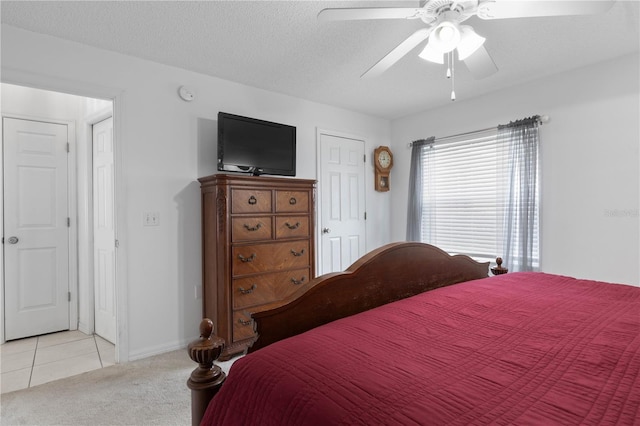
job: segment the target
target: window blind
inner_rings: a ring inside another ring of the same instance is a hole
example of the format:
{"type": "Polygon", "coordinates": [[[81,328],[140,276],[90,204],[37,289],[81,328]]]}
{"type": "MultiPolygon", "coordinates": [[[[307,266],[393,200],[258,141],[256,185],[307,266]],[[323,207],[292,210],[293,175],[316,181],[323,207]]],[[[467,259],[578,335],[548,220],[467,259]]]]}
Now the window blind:
{"type": "MultiPolygon", "coordinates": [[[[503,252],[505,209],[505,199],[509,190],[508,164],[509,148],[507,141],[498,141],[497,129],[490,129],[469,135],[451,138],[441,142],[436,141],[422,151],[423,177],[422,240],[453,254],[466,254],[479,261],[495,261],[496,256],[501,256],[503,252]]],[[[538,257],[538,247],[537,234],[538,220],[537,213],[534,222],[536,228],[534,246],[536,264],[538,257]]]]}

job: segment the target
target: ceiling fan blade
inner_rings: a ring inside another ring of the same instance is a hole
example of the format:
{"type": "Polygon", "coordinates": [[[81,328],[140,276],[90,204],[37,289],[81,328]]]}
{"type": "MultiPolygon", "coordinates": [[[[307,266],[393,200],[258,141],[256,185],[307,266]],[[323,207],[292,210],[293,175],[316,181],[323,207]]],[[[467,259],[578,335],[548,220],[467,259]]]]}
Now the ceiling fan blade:
{"type": "Polygon", "coordinates": [[[355,20],[390,19],[401,19],[416,18],[421,8],[328,8],[320,11],[317,17],[319,21],[332,21],[355,20]]]}
{"type": "Polygon", "coordinates": [[[428,38],[432,28],[422,28],[415,32],[396,47],[384,57],[364,73],[360,77],[372,77],[380,75],[413,49],[421,42],[428,38]]]}
{"type": "Polygon", "coordinates": [[[477,13],[478,17],[485,19],[500,19],[526,17],[560,16],[567,15],[588,15],[604,13],[612,6],[615,0],[586,0],[588,1],[566,0],[547,1],[539,0],[489,0],[479,5],[477,13]]]}
{"type": "Polygon", "coordinates": [[[475,79],[483,79],[497,72],[498,69],[493,60],[483,45],[472,54],[463,61],[475,79]]]}

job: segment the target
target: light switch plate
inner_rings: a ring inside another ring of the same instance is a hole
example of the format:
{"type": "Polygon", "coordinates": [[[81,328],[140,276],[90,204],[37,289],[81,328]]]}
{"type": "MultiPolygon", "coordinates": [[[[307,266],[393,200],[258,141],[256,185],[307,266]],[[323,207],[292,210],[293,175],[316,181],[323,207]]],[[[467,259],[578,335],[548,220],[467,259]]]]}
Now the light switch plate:
{"type": "Polygon", "coordinates": [[[144,212],[143,215],[143,225],[146,226],[158,226],[159,224],[159,212],[144,212]]]}

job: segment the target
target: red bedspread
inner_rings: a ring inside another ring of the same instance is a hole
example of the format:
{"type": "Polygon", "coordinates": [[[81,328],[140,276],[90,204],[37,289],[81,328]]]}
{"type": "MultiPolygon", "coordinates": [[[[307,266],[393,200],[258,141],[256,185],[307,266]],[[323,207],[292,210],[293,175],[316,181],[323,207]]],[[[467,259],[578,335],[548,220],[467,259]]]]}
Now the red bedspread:
{"type": "Polygon", "coordinates": [[[223,425],[353,425],[582,424],[591,425],[640,424],[640,288],[589,281],[538,273],[514,273],[455,285],[425,293],[334,322],[264,348],[237,361],[222,389],[209,406],[203,423],[223,425]]]}

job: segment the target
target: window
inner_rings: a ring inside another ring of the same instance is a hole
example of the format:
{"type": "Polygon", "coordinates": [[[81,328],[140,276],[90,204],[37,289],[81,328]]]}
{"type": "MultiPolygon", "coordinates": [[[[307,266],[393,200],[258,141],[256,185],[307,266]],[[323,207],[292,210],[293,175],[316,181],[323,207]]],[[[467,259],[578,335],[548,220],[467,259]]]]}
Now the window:
{"type": "Polygon", "coordinates": [[[505,257],[505,266],[512,270],[537,270],[539,266],[539,221],[538,202],[539,194],[537,174],[538,162],[537,124],[520,138],[508,129],[497,128],[437,141],[426,141],[411,155],[419,155],[418,175],[412,178],[422,181],[415,187],[421,201],[413,220],[418,219],[420,240],[438,247],[452,254],[466,254],[479,261],[494,261],[497,256],[505,257]],[[523,155],[521,141],[527,147],[523,155]]]}

